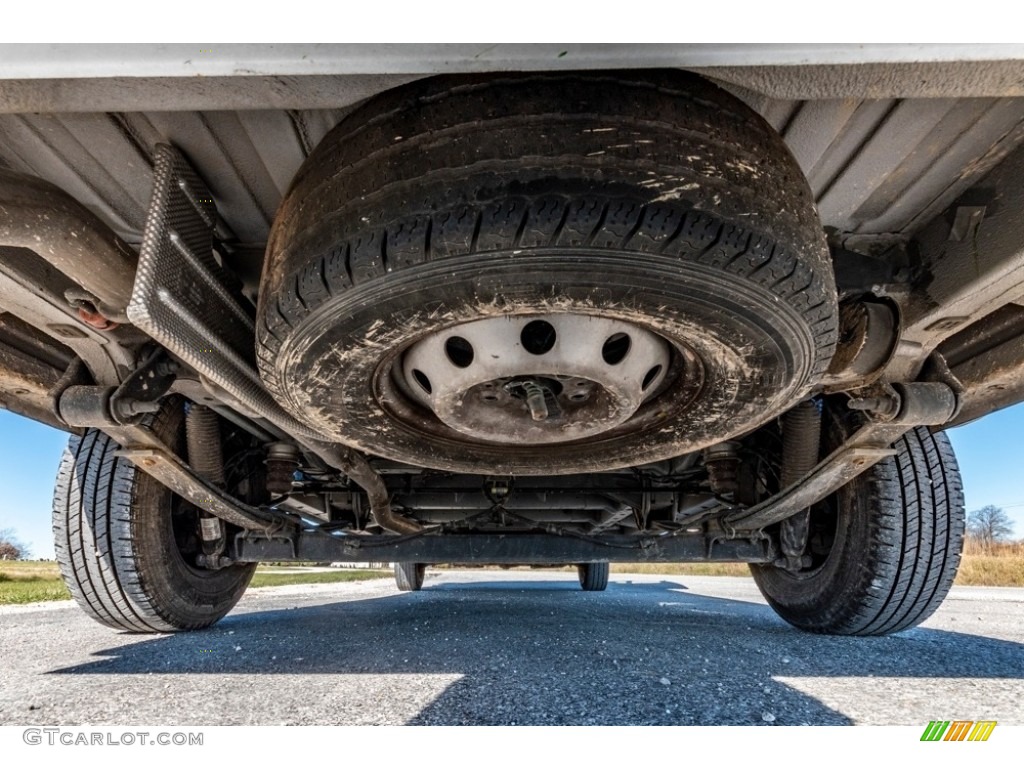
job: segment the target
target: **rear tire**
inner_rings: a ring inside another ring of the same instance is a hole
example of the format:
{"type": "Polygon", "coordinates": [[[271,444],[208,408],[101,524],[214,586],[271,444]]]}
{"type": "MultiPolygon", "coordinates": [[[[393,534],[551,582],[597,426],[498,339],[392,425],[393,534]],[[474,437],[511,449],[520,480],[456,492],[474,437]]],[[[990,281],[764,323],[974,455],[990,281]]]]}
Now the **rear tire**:
{"type": "MultiPolygon", "coordinates": [[[[831,531],[831,547],[810,570],[794,573],[772,566],[750,566],[755,580],[768,603],[784,620],[807,632],[841,635],[886,635],[912,627],[927,619],[943,601],[953,583],[960,560],[964,531],[964,506],[961,478],[948,436],[917,427],[895,443],[896,456],[880,462],[811,511],[811,530],[831,531]]],[[[841,435],[831,435],[832,445],[841,435]]]]}
{"type": "Polygon", "coordinates": [[[405,562],[401,563],[395,563],[394,569],[397,588],[401,591],[418,591],[422,588],[425,578],[425,573],[426,565],[422,563],[412,563],[405,562]]]}
{"type": "Polygon", "coordinates": [[[609,563],[605,562],[580,564],[577,566],[580,585],[584,591],[604,591],[607,587],[609,579],[610,569],[609,563]]]}
{"type": "MultiPolygon", "coordinates": [[[[235,565],[218,570],[197,569],[187,554],[189,529],[195,526],[195,510],[129,461],[114,456],[120,446],[99,430],[89,429],[81,436],[72,436],[62,458],[55,487],[53,515],[56,555],[65,583],[77,603],[95,620],[112,628],[142,633],[202,629],[215,623],[236,605],[253,575],[256,564],[235,565]]],[[[168,445],[183,453],[184,412],[179,400],[155,416],[150,427],[168,445]]]]}

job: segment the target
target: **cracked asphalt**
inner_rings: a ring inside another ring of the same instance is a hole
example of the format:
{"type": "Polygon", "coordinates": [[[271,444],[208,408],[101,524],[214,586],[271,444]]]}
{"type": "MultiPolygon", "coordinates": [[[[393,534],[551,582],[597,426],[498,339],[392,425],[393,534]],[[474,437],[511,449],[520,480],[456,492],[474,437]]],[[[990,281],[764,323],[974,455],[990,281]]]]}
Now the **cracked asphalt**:
{"type": "Polygon", "coordinates": [[[569,572],[482,571],[430,571],[423,592],[399,594],[391,580],[251,590],[229,616],[208,631],[173,635],[120,634],[94,623],[71,603],[0,607],[0,724],[46,725],[387,724],[759,724],[924,724],[933,719],[994,719],[1003,724],[1024,724],[1024,589],[958,587],[925,625],[889,638],[837,638],[801,634],[776,617],[747,578],[614,575],[606,593],[583,593],[569,572]]]}

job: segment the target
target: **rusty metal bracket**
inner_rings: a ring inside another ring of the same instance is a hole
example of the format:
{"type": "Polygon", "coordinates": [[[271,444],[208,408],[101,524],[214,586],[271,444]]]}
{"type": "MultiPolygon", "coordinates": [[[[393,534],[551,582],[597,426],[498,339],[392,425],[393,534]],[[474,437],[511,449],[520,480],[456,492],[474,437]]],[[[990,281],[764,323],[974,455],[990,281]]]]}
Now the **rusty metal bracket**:
{"type": "Polygon", "coordinates": [[[146,414],[158,411],[160,407],[160,400],[174,383],[179,366],[173,361],[168,359],[165,351],[158,347],[151,351],[135,370],[130,374],[110,396],[109,403],[109,411],[119,423],[135,423],[146,414]]]}
{"type": "Polygon", "coordinates": [[[241,502],[202,479],[187,465],[169,451],[151,447],[143,448],[128,448],[117,451],[115,455],[128,460],[198,508],[227,522],[247,530],[266,532],[271,529],[292,528],[292,524],[241,502]]]}

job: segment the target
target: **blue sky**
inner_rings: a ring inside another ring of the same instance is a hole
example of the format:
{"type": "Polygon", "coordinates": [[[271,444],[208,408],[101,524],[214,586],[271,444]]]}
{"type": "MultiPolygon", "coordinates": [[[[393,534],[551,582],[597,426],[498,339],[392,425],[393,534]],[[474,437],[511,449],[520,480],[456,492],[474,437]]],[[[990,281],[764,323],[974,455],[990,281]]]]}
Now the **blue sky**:
{"type": "MultiPolygon", "coordinates": [[[[0,411],[0,529],[13,528],[22,542],[30,546],[34,557],[53,558],[53,549],[50,528],[50,510],[53,482],[67,437],[64,433],[4,411],[0,411]]],[[[996,413],[950,432],[963,475],[968,511],[991,503],[1003,507],[1015,524],[1015,538],[1024,537],[1024,403],[996,413]]]]}

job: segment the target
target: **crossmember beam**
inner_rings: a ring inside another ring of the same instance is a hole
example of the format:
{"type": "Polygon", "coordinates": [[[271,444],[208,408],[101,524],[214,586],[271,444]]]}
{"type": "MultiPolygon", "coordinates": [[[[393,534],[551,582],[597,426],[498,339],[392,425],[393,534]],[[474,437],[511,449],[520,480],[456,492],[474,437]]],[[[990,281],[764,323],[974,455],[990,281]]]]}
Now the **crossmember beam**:
{"type": "Polygon", "coordinates": [[[600,540],[547,534],[427,534],[411,537],[303,533],[295,539],[246,536],[236,540],[234,558],[244,562],[273,561],[466,563],[517,564],[571,564],[591,562],[703,562],[712,561],[766,563],[774,560],[776,553],[767,538],[707,540],[703,535],[615,536],[603,535],[600,540]]]}

